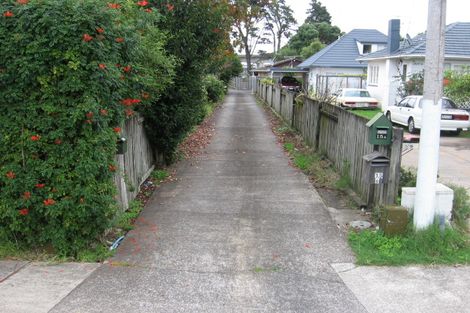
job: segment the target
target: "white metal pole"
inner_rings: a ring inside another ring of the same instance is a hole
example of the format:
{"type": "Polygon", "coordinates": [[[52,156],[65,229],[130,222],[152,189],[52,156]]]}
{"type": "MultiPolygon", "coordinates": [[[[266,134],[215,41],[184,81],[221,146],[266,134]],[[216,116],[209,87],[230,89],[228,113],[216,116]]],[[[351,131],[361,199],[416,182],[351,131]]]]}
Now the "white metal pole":
{"type": "Polygon", "coordinates": [[[420,138],[417,186],[414,210],[414,225],[417,230],[428,228],[433,223],[435,214],[436,188],[439,158],[440,123],[441,107],[441,99],[443,91],[443,84],[444,52],[445,42],[444,38],[445,30],[446,0],[429,0],[427,33],[426,36],[426,51],[424,81],[423,109],[421,134],[420,138]]]}

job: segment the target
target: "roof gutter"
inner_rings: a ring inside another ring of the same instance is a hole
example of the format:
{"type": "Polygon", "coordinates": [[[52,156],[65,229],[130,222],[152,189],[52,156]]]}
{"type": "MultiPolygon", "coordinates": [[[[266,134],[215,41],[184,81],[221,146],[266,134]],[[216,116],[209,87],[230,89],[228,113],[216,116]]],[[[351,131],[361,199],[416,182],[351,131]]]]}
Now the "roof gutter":
{"type": "MultiPolygon", "coordinates": [[[[359,62],[368,61],[382,60],[391,59],[400,59],[419,58],[423,58],[426,56],[423,54],[400,54],[398,55],[388,56],[365,58],[357,59],[359,62]]],[[[467,59],[470,60],[470,56],[447,55],[446,56],[445,54],[445,59],[450,59],[463,60],[467,59]]]]}

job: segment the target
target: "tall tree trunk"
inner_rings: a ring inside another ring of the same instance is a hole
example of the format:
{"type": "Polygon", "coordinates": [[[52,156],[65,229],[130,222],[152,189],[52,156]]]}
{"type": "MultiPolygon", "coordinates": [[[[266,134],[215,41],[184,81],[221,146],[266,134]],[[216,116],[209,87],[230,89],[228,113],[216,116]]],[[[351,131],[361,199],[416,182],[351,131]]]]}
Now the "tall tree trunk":
{"type": "Polygon", "coordinates": [[[251,52],[249,47],[247,46],[249,45],[245,45],[245,55],[247,66],[247,70],[249,77],[251,74],[252,67],[251,64],[251,52]]]}

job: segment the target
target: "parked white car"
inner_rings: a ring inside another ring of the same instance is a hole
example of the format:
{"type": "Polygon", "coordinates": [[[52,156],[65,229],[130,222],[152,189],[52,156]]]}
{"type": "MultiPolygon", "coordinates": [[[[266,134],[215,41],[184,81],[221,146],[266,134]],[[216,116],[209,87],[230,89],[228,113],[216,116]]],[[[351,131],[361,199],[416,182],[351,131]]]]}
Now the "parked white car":
{"type": "Polygon", "coordinates": [[[369,91],[365,89],[351,88],[344,88],[339,90],[332,95],[336,97],[335,100],[336,104],[343,107],[356,108],[376,108],[378,105],[378,100],[370,96],[369,91]]]}
{"type": "MultiPolygon", "coordinates": [[[[395,105],[387,107],[385,110],[385,115],[394,123],[407,126],[409,132],[414,133],[422,127],[422,104],[423,96],[409,96],[404,98],[395,105]]],[[[441,124],[441,131],[452,131],[457,135],[463,130],[467,130],[470,126],[469,114],[466,110],[458,109],[453,101],[447,98],[443,98],[442,101],[441,124]]]]}

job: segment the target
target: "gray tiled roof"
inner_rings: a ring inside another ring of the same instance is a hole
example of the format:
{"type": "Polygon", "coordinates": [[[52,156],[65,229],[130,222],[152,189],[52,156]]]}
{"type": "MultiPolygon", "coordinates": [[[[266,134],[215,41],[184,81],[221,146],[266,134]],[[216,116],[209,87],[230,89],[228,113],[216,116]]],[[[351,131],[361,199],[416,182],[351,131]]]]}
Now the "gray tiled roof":
{"type": "MultiPolygon", "coordinates": [[[[450,24],[446,27],[445,36],[445,55],[449,56],[470,57],[470,22],[459,22],[450,24]]],[[[425,55],[426,45],[425,33],[418,35],[414,38],[402,41],[398,50],[390,54],[386,48],[382,50],[374,53],[369,54],[360,58],[360,60],[365,60],[397,56],[418,55],[425,55]]]]}
{"type": "Polygon", "coordinates": [[[358,68],[363,68],[367,65],[359,63],[356,59],[360,56],[356,42],[357,41],[368,44],[387,44],[387,36],[376,30],[372,29],[354,29],[312,56],[297,66],[302,68],[313,67],[335,67],[358,68]]]}

